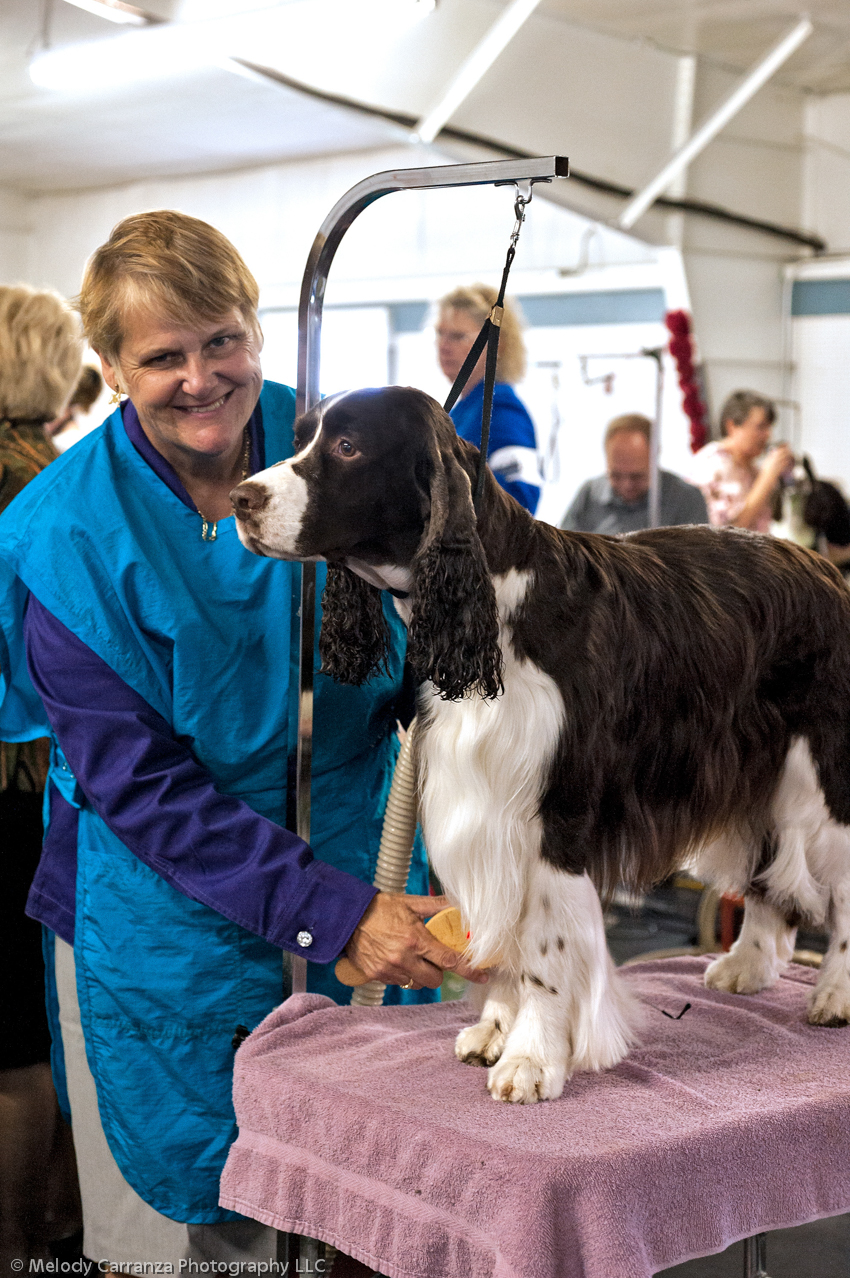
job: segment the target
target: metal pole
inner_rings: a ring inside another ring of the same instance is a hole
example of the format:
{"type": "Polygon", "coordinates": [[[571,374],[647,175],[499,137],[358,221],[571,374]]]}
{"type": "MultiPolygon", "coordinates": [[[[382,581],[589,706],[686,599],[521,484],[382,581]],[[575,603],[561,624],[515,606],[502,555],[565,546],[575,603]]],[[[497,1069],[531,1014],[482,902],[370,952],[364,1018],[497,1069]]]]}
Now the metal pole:
{"type": "MultiPolygon", "coordinates": [[[[564,156],[546,157],[403,169],[377,173],[355,185],[337,202],[323,222],[313,242],[303,276],[299,305],[298,379],[296,408],[299,415],[319,402],[320,343],[323,305],[330,267],[343,236],[362,211],[378,199],[395,191],[545,181],[569,175],[569,162],[564,156]]],[[[315,630],[315,564],[301,564],[300,653],[296,779],[297,834],[307,842],[310,838],[310,794],[312,751],[313,697],[313,661],[315,630]]],[[[307,959],[292,957],[292,993],[306,991],[307,959]]]]}
{"type": "Polygon", "coordinates": [[[645,349],[644,354],[654,359],[656,363],[656,397],[655,412],[650,434],[650,481],[648,497],[648,527],[653,528],[658,527],[660,522],[660,475],[659,466],[663,381],[663,348],[645,349]]]}
{"type": "Polygon", "coordinates": [[[765,1269],[766,1263],[766,1234],[763,1233],[744,1239],[744,1278],[770,1278],[765,1269]]]}

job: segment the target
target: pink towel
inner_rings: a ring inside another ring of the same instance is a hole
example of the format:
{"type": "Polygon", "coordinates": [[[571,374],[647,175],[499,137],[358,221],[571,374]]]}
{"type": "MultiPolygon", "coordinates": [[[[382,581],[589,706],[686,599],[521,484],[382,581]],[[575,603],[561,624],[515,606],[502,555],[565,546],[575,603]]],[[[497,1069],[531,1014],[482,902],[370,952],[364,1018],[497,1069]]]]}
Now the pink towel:
{"type": "Polygon", "coordinates": [[[575,1075],[558,1101],[523,1107],[494,1102],[485,1089],[485,1070],[457,1062],[452,1051],[454,1035],[471,1017],[463,1003],[378,1009],[341,1007],[316,994],[292,997],[267,1018],[237,1053],[234,1096],[240,1132],[223,1173],[221,1203],[262,1222],[324,1239],[391,1278],[641,1278],[690,1258],[718,1251],[741,1237],[850,1210],[850,1028],[813,1028],[806,1023],[806,997],[816,974],[795,966],[772,989],[752,998],[706,990],[701,982],[707,958],[676,958],[639,964],[623,971],[623,977],[650,1009],[643,1045],[611,1072],[575,1075]]]}

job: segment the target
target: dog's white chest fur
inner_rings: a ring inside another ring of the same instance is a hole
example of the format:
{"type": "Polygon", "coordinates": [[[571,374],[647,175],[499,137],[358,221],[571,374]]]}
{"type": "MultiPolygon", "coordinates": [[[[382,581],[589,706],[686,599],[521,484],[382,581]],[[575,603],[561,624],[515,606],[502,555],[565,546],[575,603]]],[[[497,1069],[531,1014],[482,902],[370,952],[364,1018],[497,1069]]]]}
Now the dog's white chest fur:
{"type": "Polygon", "coordinates": [[[501,622],[501,642],[504,659],[504,695],[492,702],[473,694],[455,702],[443,701],[434,691],[427,707],[427,728],[421,739],[422,824],[429,855],[448,895],[457,901],[473,934],[472,955],[479,961],[493,958],[501,948],[501,961],[511,963],[511,955],[504,953],[506,938],[513,936],[523,906],[529,869],[538,858],[542,825],[537,811],[545,777],[557,745],[564,714],[563,701],[555,682],[531,662],[517,659],[510,641],[510,616],[522,602],[531,583],[531,573],[513,570],[494,579],[501,622]]]}

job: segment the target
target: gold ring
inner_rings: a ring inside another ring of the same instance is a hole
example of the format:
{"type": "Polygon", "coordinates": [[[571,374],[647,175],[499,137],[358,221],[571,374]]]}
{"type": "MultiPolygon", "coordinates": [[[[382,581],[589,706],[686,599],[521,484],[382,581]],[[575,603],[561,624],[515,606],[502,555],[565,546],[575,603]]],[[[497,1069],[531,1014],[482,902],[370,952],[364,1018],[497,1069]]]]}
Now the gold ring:
{"type": "Polygon", "coordinates": [[[414,985],[413,981],[411,980],[401,986],[401,988],[405,990],[409,990],[413,989],[414,985]]]}

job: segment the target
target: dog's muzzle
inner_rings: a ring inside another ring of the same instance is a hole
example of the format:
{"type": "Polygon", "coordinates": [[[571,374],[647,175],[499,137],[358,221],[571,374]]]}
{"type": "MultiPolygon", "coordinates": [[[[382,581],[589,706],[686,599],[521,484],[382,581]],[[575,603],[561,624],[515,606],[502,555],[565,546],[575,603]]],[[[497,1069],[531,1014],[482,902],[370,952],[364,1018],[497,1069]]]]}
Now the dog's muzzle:
{"type": "Polygon", "coordinates": [[[257,483],[251,480],[245,480],[230,492],[230,499],[237,519],[246,522],[251,522],[263,511],[270,501],[270,494],[265,485],[257,483]]]}

